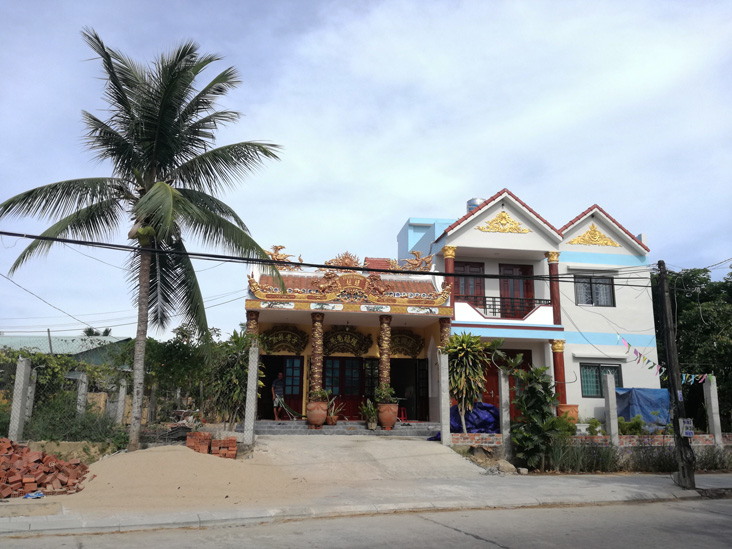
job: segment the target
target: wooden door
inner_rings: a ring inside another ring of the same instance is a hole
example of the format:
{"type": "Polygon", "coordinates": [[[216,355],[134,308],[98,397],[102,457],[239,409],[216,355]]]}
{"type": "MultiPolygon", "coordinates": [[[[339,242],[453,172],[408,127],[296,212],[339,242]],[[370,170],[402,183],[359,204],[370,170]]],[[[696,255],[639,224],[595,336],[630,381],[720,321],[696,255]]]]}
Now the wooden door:
{"type": "Polygon", "coordinates": [[[282,357],[284,360],[283,370],[285,383],[285,404],[299,414],[303,414],[302,405],[302,391],[303,361],[302,357],[282,357]]]}
{"type": "Polygon", "coordinates": [[[324,359],[324,388],[331,391],[333,396],[337,396],[337,403],[341,403],[345,406],[339,415],[348,419],[359,419],[359,413],[358,407],[363,400],[364,387],[363,362],[362,358],[333,357],[324,359]]]}
{"type": "MultiPolygon", "coordinates": [[[[483,402],[494,405],[500,409],[498,370],[496,365],[490,365],[485,372],[485,385],[483,397],[483,402]]],[[[526,370],[531,367],[532,361],[532,352],[529,350],[504,350],[503,352],[510,358],[514,358],[519,354],[523,354],[523,360],[519,368],[526,370]]],[[[510,414],[512,420],[518,417],[518,411],[513,402],[515,395],[516,382],[514,376],[509,376],[509,385],[511,405],[510,406],[510,414]]]]}
{"type": "MultiPolygon", "coordinates": [[[[456,300],[469,303],[478,308],[485,309],[485,287],[483,278],[461,277],[455,277],[456,296],[456,300]]],[[[462,274],[484,274],[484,266],[482,263],[464,262],[456,262],[454,264],[454,272],[462,274]]]]}
{"type": "MultiPolygon", "coordinates": [[[[500,278],[500,285],[501,311],[501,318],[524,318],[534,307],[534,283],[532,278],[500,278]]],[[[517,277],[515,276],[528,277],[533,277],[533,267],[530,265],[511,265],[501,264],[499,267],[499,273],[501,277],[506,276],[517,277]]]]}

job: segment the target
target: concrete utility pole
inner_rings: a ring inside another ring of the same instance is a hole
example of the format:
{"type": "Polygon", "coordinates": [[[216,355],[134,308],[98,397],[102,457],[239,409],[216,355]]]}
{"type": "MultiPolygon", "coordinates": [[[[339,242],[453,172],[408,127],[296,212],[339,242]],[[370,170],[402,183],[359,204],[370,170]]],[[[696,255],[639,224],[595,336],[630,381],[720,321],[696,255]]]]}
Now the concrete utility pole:
{"type": "Polygon", "coordinates": [[[673,474],[674,482],[684,489],[695,489],[695,478],[694,473],[695,457],[688,438],[682,436],[682,430],[681,419],[686,417],[685,407],[681,387],[681,380],[676,343],[676,334],[671,311],[671,302],[668,286],[666,266],[664,261],[658,260],[659,273],[658,277],[664,335],[664,341],[668,374],[672,419],[673,423],[677,462],[679,466],[679,472],[673,474]]]}

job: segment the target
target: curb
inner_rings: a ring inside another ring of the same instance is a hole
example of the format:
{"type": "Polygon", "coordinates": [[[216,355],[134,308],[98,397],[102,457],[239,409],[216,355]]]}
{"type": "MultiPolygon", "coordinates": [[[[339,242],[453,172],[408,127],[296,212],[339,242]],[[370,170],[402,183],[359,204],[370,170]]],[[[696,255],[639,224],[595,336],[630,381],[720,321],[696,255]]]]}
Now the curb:
{"type": "Polygon", "coordinates": [[[436,503],[422,501],[418,502],[338,505],[334,506],[301,506],[265,509],[246,509],[194,512],[185,511],[158,515],[116,515],[105,517],[70,515],[51,515],[32,517],[0,517],[0,537],[54,534],[81,534],[114,533],[172,528],[204,529],[209,527],[244,526],[299,520],[431,511],[488,510],[552,507],[568,507],[594,505],[607,505],[627,503],[647,503],[684,500],[714,496],[705,494],[722,492],[727,495],[715,497],[732,497],[732,489],[704,489],[674,494],[655,494],[627,496],[620,496],[599,501],[586,501],[578,497],[569,499],[565,497],[537,498],[531,501],[523,500],[510,502],[478,501],[471,504],[461,500],[444,501],[436,503]]]}

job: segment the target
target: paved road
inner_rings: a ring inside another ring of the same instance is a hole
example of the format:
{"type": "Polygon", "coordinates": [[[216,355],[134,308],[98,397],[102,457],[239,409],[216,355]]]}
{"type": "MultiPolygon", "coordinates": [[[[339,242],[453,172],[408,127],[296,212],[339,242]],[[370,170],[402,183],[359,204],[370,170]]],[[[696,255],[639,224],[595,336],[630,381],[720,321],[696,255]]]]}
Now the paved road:
{"type": "Polygon", "coordinates": [[[319,519],[245,527],[233,527],[204,530],[163,530],[120,534],[2,539],[3,548],[49,548],[100,549],[148,547],[185,549],[206,547],[227,548],[253,547],[264,548],[313,548],[336,547],[361,548],[395,547],[400,549],[438,547],[460,548],[464,547],[535,548],[600,547],[604,548],[659,547],[666,549],[697,547],[708,549],[730,547],[732,536],[732,500],[695,500],[677,502],[512,510],[436,512],[334,519],[319,519]]]}

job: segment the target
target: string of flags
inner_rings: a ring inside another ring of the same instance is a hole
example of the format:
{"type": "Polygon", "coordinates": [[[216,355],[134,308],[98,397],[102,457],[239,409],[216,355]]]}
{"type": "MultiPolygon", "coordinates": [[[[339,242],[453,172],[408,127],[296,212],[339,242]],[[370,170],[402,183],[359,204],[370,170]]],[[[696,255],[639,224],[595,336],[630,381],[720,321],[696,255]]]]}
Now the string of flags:
{"type": "Polygon", "coordinates": [[[621,341],[626,348],[626,355],[632,350],[636,359],[636,364],[648,365],[648,369],[650,370],[655,368],[655,372],[657,376],[663,376],[666,371],[666,368],[655,362],[631,346],[631,344],[626,341],[624,337],[623,337],[618,334],[618,340],[621,341]]]}
{"type": "Polygon", "coordinates": [[[682,374],[682,384],[686,384],[687,382],[691,384],[696,383],[704,383],[708,379],[714,379],[714,376],[711,374],[682,374]]]}

